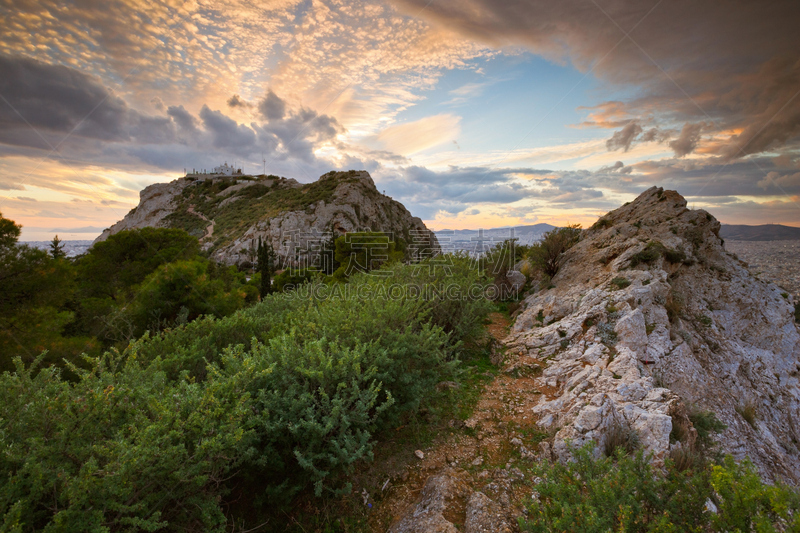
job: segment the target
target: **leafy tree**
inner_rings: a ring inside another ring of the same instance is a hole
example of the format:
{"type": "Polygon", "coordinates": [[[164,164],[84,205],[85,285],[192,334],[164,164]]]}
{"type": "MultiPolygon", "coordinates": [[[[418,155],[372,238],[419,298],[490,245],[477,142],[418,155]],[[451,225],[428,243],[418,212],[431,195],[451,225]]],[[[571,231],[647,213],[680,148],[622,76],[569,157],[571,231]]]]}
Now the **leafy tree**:
{"type": "Polygon", "coordinates": [[[259,237],[257,253],[257,269],[260,274],[260,281],[259,290],[261,299],[272,292],[272,277],[275,271],[275,263],[277,256],[271,243],[264,244],[259,237]]]}
{"type": "Polygon", "coordinates": [[[356,233],[349,233],[336,239],[334,258],[340,265],[333,274],[335,280],[345,280],[355,273],[372,271],[388,263],[403,260],[403,252],[397,249],[397,243],[391,240],[387,234],[379,232],[360,232],[356,233]]]}
{"type": "Polygon", "coordinates": [[[295,289],[302,284],[312,280],[314,277],[314,272],[306,269],[299,269],[287,268],[275,277],[273,285],[274,285],[274,292],[282,292],[295,289]]]}
{"type": "Polygon", "coordinates": [[[563,261],[563,254],[579,240],[581,233],[580,225],[576,224],[561,228],[557,228],[549,232],[545,233],[541,241],[533,245],[529,252],[529,259],[533,267],[552,278],[556,275],[563,261]]]}
{"type": "Polygon", "coordinates": [[[0,212],[0,249],[12,247],[16,244],[21,233],[21,226],[16,224],[11,220],[4,218],[0,212]]]}
{"type": "Polygon", "coordinates": [[[61,335],[65,325],[71,321],[73,315],[63,307],[74,290],[75,271],[69,262],[54,260],[47,252],[17,243],[21,227],[0,216],[0,370],[9,370],[13,367],[11,361],[13,357],[18,356],[29,362],[46,349],[50,351],[47,357],[47,362],[60,362],[63,357],[72,357],[84,349],[92,349],[93,345],[88,338],[66,339],[61,335]]]}
{"type": "Polygon", "coordinates": [[[54,260],[60,259],[66,257],[66,253],[64,251],[62,242],[57,235],[53,239],[50,244],[50,253],[54,260]]]}
{"type": "Polygon", "coordinates": [[[78,280],[84,297],[107,298],[114,300],[124,300],[132,295],[132,289],[163,264],[183,259],[191,259],[199,254],[198,240],[180,229],[154,228],[145,228],[122,231],[109,237],[104,241],[96,243],[78,263],[78,280]]]}
{"type": "Polygon", "coordinates": [[[243,274],[238,275],[240,279],[226,287],[224,280],[208,275],[209,261],[199,259],[175,261],[161,266],[147,277],[139,286],[134,297],[120,318],[129,320],[133,326],[132,330],[133,336],[139,336],[147,330],[159,331],[164,328],[191,321],[202,315],[221,317],[228,315],[247,304],[257,302],[257,291],[255,287],[245,283],[243,274]]]}
{"type": "MultiPolygon", "coordinates": [[[[198,256],[199,248],[197,239],[178,229],[144,228],[123,231],[113,235],[104,241],[94,244],[88,252],[76,262],[78,290],[73,305],[76,311],[76,318],[67,328],[72,335],[86,334],[98,337],[106,343],[130,339],[129,334],[136,329],[125,323],[129,315],[121,312],[135,296],[138,286],[161,265],[175,261],[192,259],[198,256]]],[[[161,305],[154,300],[153,305],[161,305]]]]}

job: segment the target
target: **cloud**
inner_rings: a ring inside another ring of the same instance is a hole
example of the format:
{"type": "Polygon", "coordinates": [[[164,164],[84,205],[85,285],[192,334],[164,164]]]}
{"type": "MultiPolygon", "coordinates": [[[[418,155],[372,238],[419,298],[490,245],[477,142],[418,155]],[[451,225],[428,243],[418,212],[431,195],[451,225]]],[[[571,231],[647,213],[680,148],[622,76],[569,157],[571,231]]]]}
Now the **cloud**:
{"type": "Polygon", "coordinates": [[[800,184],[800,172],[782,175],[776,171],[768,172],[765,177],[756,184],[763,189],[775,188],[782,189],[787,188],[796,189],[800,184]]]}
{"type": "Polygon", "coordinates": [[[184,133],[193,134],[197,131],[197,119],[189,113],[182,105],[177,106],[169,106],[167,109],[167,113],[184,133]]]}
{"type": "Polygon", "coordinates": [[[235,94],[229,98],[226,103],[229,107],[234,108],[250,108],[254,105],[242,99],[238,94],[235,94]]]}
{"type": "Polygon", "coordinates": [[[635,121],[629,123],[620,130],[614,133],[611,138],[606,141],[607,150],[611,151],[622,149],[626,152],[629,150],[634,140],[643,130],[641,126],[635,121]]]}
{"type": "Polygon", "coordinates": [[[219,111],[213,111],[205,104],[201,110],[199,115],[206,130],[212,134],[214,148],[230,150],[235,153],[241,154],[245,154],[249,153],[252,146],[255,142],[256,136],[255,132],[247,126],[238,124],[236,121],[226,116],[219,111]]]}
{"type": "Polygon", "coordinates": [[[438,114],[410,122],[391,126],[380,132],[377,136],[377,141],[387,150],[406,156],[452,141],[460,135],[460,117],[450,114],[438,114]]]}
{"type": "Polygon", "coordinates": [[[632,172],[633,168],[629,166],[625,166],[623,162],[618,161],[613,164],[614,165],[602,167],[597,171],[600,173],[608,173],[617,172],[621,174],[629,174],[632,172]]]}
{"type": "Polygon", "coordinates": [[[6,144],[29,146],[42,149],[51,149],[62,141],[65,135],[108,141],[146,140],[156,138],[162,141],[170,138],[174,133],[169,120],[143,115],[130,108],[125,101],[109,92],[98,79],[67,67],[48,64],[25,57],[0,55],[0,92],[7,101],[7,105],[0,106],[0,141],[6,144]]]}
{"type": "MultiPolygon", "coordinates": [[[[796,20],[800,19],[800,4],[791,0],[772,2],[768,10],[750,2],[716,0],[700,4],[687,0],[664,2],[587,2],[580,0],[549,2],[474,0],[397,0],[407,13],[417,12],[428,21],[494,47],[521,46],[556,62],[568,62],[583,72],[590,72],[611,86],[633,89],[631,98],[622,102],[618,99],[596,107],[596,112],[582,126],[623,128],[610,141],[610,149],[629,149],[638,126],[655,121],[669,126],[710,122],[715,132],[728,138],[714,147],[718,155],[728,160],[773,149],[798,138],[800,134],[800,63],[797,59],[796,20]]],[[[697,148],[696,136],[688,135],[675,143],[676,154],[686,155],[697,148]]]]}
{"type": "Polygon", "coordinates": [[[669,143],[670,148],[672,148],[677,157],[682,157],[694,151],[700,140],[700,134],[705,124],[700,123],[692,124],[686,123],[683,127],[677,139],[669,143]]]}
{"type": "Polygon", "coordinates": [[[269,90],[264,98],[258,103],[258,108],[263,117],[270,121],[283,119],[286,113],[286,103],[271,90],[269,90]]]}

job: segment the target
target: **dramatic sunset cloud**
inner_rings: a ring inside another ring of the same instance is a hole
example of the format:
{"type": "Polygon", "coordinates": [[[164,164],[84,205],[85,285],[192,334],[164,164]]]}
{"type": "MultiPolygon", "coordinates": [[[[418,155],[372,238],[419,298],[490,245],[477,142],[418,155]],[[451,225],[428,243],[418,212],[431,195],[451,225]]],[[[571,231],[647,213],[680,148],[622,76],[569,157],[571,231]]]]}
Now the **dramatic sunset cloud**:
{"type": "Polygon", "coordinates": [[[10,0],[0,6],[0,211],[25,225],[24,238],[49,238],[56,229],[89,238],[124,215],[147,184],[178,178],[187,169],[211,168],[227,160],[253,173],[263,170],[307,182],[332,169],[367,169],[385,191],[435,227],[471,227],[553,221],[586,223],[654,184],[675,189],[727,222],[800,224],[800,56],[795,28],[800,12],[797,2],[730,2],[567,0],[563,2],[466,0],[269,1],[201,0],[144,3],[125,0],[10,0]]]}

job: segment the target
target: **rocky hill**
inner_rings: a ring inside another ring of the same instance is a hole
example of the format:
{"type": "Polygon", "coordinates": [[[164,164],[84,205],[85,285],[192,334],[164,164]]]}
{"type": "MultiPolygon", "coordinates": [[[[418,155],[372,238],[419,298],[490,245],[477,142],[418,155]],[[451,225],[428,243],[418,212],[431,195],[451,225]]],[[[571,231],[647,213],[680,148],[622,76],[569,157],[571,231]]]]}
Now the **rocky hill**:
{"type": "Polygon", "coordinates": [[[686,209],[686,201],[677,192],[651,188],[631,203],[609,213],[583,234],[581,241],[567,252],[564,263],[549,288],[528,296],[506,343],[514,354],[513,365],[543,370],[536,382],[542,397],[532,410],[541,428],[556,433],[551,446],[545,443],[542,452],[563,458],[569,454],[568,441],[575,447],[592,440],[600,446],[615,432],[634,430],[644,448],[659,461],[678,448],[690,445],[697,435],[686,414],[692,405],[711,411],[729,427],[717,437],[723,450],[739,459],[749,456],[766,479],[783,479],[797,485],[800,481],[800,383],[800,329],[795,322],[793,298],[774,284],[756,279],[742,263],[723,249],[719,222],[706,211],[686,209]]]}
{"type": "Polygon", "coordinates": [[[402,204],[380,193],[367,171],[329,172],[310,184],[300,184],[296,180],[273,176],[250,177],[181,178],[168,183],[151,185],[140,192],[140,203],[121,220],[103,232],[95,242],[100,241],[122,230],[145,227],[164,227],[181,228],[200,238],[203,249],[210,252],[215,259],[226,264],[238,264],[253,260],[254,249],[259,238],[272,245],[280,257],[302,265],[334,235],[366,230],[389,232],[407,246],[424,246],[438,249],[438,243],[419,218],[413,217],[402,204]]]}
{"type": "Polygon", "coordinates": [[[732,225],[722,224],[720,232],[720,236],[726,240],[761,241],[800,240],[800,228],[776,224],[761,225],[757,226],[737,225],[732,225]]]}

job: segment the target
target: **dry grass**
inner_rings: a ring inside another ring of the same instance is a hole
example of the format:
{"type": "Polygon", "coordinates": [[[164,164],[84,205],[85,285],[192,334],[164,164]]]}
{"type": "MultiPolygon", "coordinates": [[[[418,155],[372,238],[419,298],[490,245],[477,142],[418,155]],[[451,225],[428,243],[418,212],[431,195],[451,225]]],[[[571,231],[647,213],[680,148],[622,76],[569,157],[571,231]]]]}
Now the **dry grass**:
{"type": "Polygon", "coordinates": [[[753,429],[757,429],[756,425],[756,421],[758,417],[756,402],[752,399],[747,399],[736,406],[736,411],[753,429]]]}
{"type": "Polygon", "coordinates": [[[604,451],[606,456],[612,457],[618,448],[622,449],[627,454],[632,454],[640,447],[639,435],[635,430],[623,423],[618,422],[609,427],[605,437],[604,451]]]}

